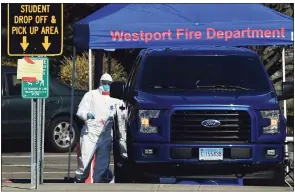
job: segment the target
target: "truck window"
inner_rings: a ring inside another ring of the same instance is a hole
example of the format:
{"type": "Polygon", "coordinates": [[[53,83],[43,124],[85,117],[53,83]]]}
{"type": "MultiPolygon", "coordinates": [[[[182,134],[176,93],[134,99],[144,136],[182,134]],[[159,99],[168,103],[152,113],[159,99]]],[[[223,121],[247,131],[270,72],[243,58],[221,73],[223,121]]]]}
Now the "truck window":
{"type": "Polygon", "coordinates": [[[136,78],[139,68],[142,58],[143,57],[138,57],[140,58],[137,58],[135,63],[131,72],[130,77],[128,80],[127,84],[129,91],[133,89],[134,89],[136,80],[136,78]]]}
{"type": "Polygon", "coordinates": [[[15,73],[7,73],[5,74],[6,76],[8,88],[8,92],[9,96],[21,96],[21,80],[19,79],[17,79],[17,74],[15,73]]]}
{"type": "Polygon", "coordinates": [[[134,70],[132,80],[131,78],[130,86],[130,90],[134,90],[135,89],[136,81],[139,69],[140,69],[140,64],[142,59],[140,58],[137,63],[134,70]]]}
{"type": "Polygon", "coordinates": [[[208,91],[236,91],[234,90],[243,91],[261,91],[263,92],[271,90],[267,75],[264,71],[263,67],[258,58],[245,56],[174,56],[170,55],[168,56],[149,56],[146,61],[144,67],[140,85],[140,89],[162,89],[185,90],[208,91]],[[222,89],[222,87],[218,87],[212,88],[215,85],[227,85],[227,89],[222,89]]]}

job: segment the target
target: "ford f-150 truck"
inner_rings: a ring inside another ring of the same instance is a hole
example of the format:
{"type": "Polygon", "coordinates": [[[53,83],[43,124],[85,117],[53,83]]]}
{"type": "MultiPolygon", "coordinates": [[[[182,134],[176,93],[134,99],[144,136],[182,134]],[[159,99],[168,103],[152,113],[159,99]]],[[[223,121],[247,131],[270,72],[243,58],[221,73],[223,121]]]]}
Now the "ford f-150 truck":
{"type": "Polygon", "coordinates": [[[137,58],[127,82],[113,82],[111,86],[111,97],[122,99],[126,106],[120,110],[126,110],[127,115],[124,129],[120,129],[115,125],[114,144],[115,178],[116,182],[148,182],[155,183],[168,178],[174,178],[176,182],[183,179],[217,178],[244,178],[244,184],[257,184],[284,185],[284,143],[286,135],[286,121],[280,110],[279,98],[293,93],[293,84],[286,82],[282,84],[283,95],[278,96],[258,55],[254,52],[245,48],[200,46],[192,48],[174,48],[146,49],[141,51],[137,58]],[[127,151],[119,144],[126,141],[127,151]]]}

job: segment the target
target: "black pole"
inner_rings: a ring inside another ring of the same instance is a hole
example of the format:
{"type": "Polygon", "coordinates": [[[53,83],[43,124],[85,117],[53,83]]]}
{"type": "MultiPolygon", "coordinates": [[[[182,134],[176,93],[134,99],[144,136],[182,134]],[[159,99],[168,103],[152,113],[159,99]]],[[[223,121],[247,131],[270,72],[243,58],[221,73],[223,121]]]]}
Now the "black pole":
{"type": "Polygon", "coordinates": [[[100,82],[100,77],[102,76],[103,72],[103,50],[95,50],[94,52],[95,58],[94,75],[94,87],[97,88],[98,88],[100,84],[99,80],[100,82]]]}
{"type": "Polygon", "coordinates": [[[112,52],[108,51],[108,73],[111,74],[111,53],[112,52]]]}
{"type": "Polygon", "coordinates": [[[70,176],[71,162],[71,153],[72,147],[71,149],[72,140],[73,134],[72,136],[73,131],[73,127],[74,109],[74,94],[75,86],[74,88],[75,83],[76,69],[76,47],[73,47],[73,61],[72,75],[71,96],[71,100],[70,123],[70,134],[69,132],[70,140],[69,146],[68,163],[68,175],[67,179],[70,180],[70,176]]]}

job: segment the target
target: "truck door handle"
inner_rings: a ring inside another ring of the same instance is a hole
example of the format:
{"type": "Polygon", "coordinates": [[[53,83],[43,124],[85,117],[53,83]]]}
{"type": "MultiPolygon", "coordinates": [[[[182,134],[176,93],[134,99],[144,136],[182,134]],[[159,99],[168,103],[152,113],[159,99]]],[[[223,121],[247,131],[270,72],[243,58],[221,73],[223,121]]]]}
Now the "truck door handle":
{"type": "Polygon", "coordinates": [[[59,101],[59,100],[50,99],[46,101],[48,102],[46,103],[57,103],[58,105],[59,101]]]}

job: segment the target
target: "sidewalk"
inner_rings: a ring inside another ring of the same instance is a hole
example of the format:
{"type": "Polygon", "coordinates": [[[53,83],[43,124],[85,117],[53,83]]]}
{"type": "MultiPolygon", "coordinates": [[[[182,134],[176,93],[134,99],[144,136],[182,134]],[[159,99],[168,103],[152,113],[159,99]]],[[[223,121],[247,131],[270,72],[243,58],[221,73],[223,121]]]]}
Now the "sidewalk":
{"type": "MultiPolygon", "coordinates": [[[[82,192],[91,191],[124,191],[128,192],[143,191],[244,191],[242,192],[251,191],[293,191],[293,188],[283,187],[253,187],[231,186],[217,186],[189,185],[179,185],[175,184],[171,185],[165,184],[85,184],[63,183],[65,184],[57,183],[49,183],[40,185],[38,191],[55,191],[53,192],[62,191],[69,191],[73,192],[84,191],[82,192]]],[[[27,191],[31,190],[30,188],[30,184],[2,184],[2,191],[27,191]]]]}

